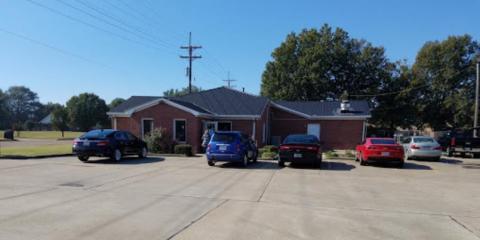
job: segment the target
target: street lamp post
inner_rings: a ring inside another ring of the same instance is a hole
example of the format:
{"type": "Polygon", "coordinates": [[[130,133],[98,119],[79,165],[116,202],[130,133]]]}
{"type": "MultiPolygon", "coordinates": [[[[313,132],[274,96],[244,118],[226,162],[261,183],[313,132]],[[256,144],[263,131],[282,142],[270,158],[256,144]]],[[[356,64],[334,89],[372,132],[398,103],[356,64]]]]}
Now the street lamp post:
{"type": "Polygon", "coordinates": [[[480,75],[480,55],[478,55],[476,61],[476,81],[475,94],[475,98],[474,125],[474,137],[478,137],[477,133],[478,121],[478,115],[479,101],[480,75]]]}

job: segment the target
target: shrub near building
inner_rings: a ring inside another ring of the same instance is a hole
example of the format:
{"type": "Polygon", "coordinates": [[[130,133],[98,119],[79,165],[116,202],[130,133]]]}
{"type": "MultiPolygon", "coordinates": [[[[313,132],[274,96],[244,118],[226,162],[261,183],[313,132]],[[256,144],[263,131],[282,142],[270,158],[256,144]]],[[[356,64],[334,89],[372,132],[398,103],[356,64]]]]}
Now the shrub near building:
{"type": "Polygon", "coordinates": [[[168,133],[165,128],[155,128],[151,133],[146,136],[145,137],[145,141],[150,152],[155,153],[172,153],[173,148],[175,144],[168,133]]]}

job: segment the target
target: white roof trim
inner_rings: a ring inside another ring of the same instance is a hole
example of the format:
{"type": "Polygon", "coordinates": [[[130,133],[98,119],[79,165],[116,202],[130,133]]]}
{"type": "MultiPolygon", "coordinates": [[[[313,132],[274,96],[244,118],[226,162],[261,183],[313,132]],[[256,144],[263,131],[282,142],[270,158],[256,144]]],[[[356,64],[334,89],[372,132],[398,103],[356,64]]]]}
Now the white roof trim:
{"type": "Polygon", "coordinates": [[[204,114],[186,107],[164,98],[159,98],[143,104],[132,108],[124,112],[108,112],[107,114],[112,117],[131,117],[133,113],[149,108],[158,104],[162,102],[166,104],[176,108],[190,113],[195,116],[212,116],[209,114],[204,114]]]}
{"type": "Polygon", "coordinates": [[[311,118],[311,115],[309,115],[296,111],[292,109],[278,104],[272,101],[271,103],[273,107],[274,106],[280,109],[296,115],[303,117],[308,119],[311,118]]]}
{"type": "Polygon", "coordinates": [[[248,120],[257,119],[261,118],[261,115],[209,115],[214,118],[229,119],[241,119],[248,120]]]}

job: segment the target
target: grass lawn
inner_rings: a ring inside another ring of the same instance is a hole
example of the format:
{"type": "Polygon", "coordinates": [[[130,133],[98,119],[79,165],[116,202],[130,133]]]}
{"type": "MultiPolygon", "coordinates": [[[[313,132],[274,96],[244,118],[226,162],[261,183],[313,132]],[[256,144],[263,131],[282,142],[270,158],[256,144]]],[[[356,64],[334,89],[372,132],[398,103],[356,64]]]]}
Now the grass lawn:
{"type": "Polygon", "coordinates": [[[72,153],[72,145],[70,144],[63,144],[61,145],[49,145],[45,146],[27,147],[2,147],[0,150],[0,156],[12,155],[19,156],[24,156],[29,157],[47,155],[64,154],[68,154],[72,153]]]}
{"type": "MultiPolygon", "coordinates": [[[[18,138],[39,139],[57,139],[62,138],[61,132],[59,131],[22,131],[18,132],[15,132],[14,138],[18,138]]],[[[64,134],[64,138],[75,138],[84,133],[82,132],[75,132],[65,131],[64,134]]],[[[0,131],[0,138],[4,139],[3,138],[3,131],[0,131]]]]}

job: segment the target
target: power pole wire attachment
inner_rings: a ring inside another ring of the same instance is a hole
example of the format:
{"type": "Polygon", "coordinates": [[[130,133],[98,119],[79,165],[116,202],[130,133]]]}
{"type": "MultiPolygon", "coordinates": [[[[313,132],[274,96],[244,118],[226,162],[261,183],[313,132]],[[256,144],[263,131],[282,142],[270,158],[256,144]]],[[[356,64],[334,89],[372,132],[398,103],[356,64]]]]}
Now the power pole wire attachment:
{"type": "Polygon", "coordinates": [[[202,48],[202,46],[192,46],[192,41],[191,32],[189,32],[189,45],[187,46],[182,46],[179,48],[183,49],[187,49],[188,51],[188,56],[180,56],[180,58],[189,60],[189,66],[187,69],[187,75],[189,79],[189,93],[192,93],[192,64],[193,60],[202,58],[202,56],[197,55],[197,56],[192,54],[194,50],[202,48]]]}

